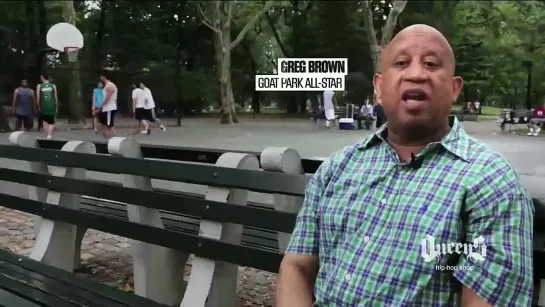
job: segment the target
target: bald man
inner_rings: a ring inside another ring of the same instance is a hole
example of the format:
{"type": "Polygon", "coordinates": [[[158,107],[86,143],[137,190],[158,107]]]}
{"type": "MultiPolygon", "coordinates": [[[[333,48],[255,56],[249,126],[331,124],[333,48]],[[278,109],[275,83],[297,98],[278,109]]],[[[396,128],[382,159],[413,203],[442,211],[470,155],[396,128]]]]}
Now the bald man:
{"type": "Polygon", "coordinates": [[[467,134],[457,120],[449,117],[451,106],[462,90],[463,80],[454,75],[455,67],[453,51],[446,39],[436,29],[423,25],[413,25],[401,31],[384,49],[380,61],[380,72],[374,76],[374,88],[388,120],[376,133],[336,153],[321,165],[307,187],[303,207],[299,213],[292,237],[281,265],[277,288],[277,307],[328,306],[531,306],[533,286],[532,258],[533,220],[534,207],[511,165],[500,155],[467,134]]]}

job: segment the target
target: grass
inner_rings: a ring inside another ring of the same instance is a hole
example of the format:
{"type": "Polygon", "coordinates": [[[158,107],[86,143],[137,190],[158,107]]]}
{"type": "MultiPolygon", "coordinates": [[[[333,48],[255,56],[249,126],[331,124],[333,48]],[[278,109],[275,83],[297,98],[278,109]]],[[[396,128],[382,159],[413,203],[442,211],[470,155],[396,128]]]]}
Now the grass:
{"type": "MultiPolygon", "coordinates": [[[[489,106],[483,106],[482,109],[481,115],[499,116],[501,112],[502,108],[495,107],[489,106]]],[[[461,105],[453,105],[452,110],[455,111],[460,111],[462,107],[461,105]]]]}

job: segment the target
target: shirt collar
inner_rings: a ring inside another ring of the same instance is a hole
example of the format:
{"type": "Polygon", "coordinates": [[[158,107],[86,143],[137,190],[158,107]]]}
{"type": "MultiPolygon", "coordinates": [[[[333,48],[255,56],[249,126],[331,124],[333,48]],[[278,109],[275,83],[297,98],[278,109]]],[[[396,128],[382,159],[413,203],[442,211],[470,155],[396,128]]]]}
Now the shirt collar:
{"type": "MultiPolygon", "coordinates": [[[[451,116],[450,122],[451,130],[439,143],[448,151],[466,162],[470,162],[470,141],[469,137],[456,117],[457,116],[451,116]]],[[[387,123],[385,123],[370,137],[367,138],[358,145],[359,150],[366,150],[376,145],[386,141],[384,137],[385,133],[387,130],[387,123]]]]}

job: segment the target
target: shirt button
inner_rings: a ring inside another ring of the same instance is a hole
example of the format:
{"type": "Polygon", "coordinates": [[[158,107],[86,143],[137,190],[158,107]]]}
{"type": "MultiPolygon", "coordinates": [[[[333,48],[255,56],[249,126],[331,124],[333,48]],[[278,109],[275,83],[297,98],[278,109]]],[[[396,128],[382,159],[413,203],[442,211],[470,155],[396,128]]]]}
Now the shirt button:
{"type": "Polygon", "coordinates": [[[348,273],[346,276],[345,274],[345,279],[347,282],[350,281],[351,277],[350,273],[349,275],[348,273]]]}
{"type": "Polygon", "coordinates": [[[386,205],[386,199],[382,199],[381,202],[382,205],[386,205]]]}

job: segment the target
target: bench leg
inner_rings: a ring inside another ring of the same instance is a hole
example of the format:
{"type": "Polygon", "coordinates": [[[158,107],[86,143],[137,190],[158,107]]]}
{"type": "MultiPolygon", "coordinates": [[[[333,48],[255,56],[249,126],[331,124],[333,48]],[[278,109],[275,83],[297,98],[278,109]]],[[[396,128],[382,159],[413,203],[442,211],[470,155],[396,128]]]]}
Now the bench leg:
{"type": "Polygon", "coordinates": [[[75,246],[74,259],[74,270],[75,270],[81,267],[81,249],[82,241],[84,237],[87,230],[87,228],[79,226],[76,226],[75,246]]]}
{"type": "MultiPolygon", "coordinates": [[[[290,148],[268,147],[262,151],[260,163],[264,171],[281,172],[292,174],[304,174],[300,154],[295,150],[290,148]]],[[[296,213],[301,209],[304,198],[300,197],[282,195],[278,194],[274,194],[274,206],[275,210],[296,213]]],[[[291,238],[291,234],[285,233],[278,233],[278,240],[279,250],[281,253],[285,252],[291,238]]]]}
{"type": "Polygon", "coordinates": [[[539,282],[539,287],[538,302],[537,306],[545,306],[545,279],[541,279],[539,282]]]}
{"type": "MultiPolygon", "coordinates": [[[[29,148],[40,148],[36,138],[29,134],[21,131],[11,133],[9,137],[10,143],[17,146],[29,148]]],[[[48,195],[48,189],[40,188],[32,186],[28,186],[29,195],[29,199],[45,203],[48,195]]],[[[31,172],[39,174],[50,175],[48,167],[45,163],[37,162],[29,162],[31,172]]],[[[34,234],[37,239],[40,227],[41,216],[33,216],[34,228],[34,234]]]]}
{"type": "MultiPolygon", "coordinates": [[[[169,306],[178,305],[181,301],[185,290],[184,271],[189,254],[181,252],[168,248],[138,241],[131,240],[132,249],[135,291],[136,294],[169,306]]],[[[127,208],[129,221],[159,228],[164,228],[159,211],[155,209],[142,207],[128,204],[127,208]]],[[[133,138],[115,137],[108,142],[108,149],[110,154],[133,158],[143,158],[140,146],[133,138]]],[[[123,187],[152,191],[151,179],[147,177],[128,175],[121,175],[123,187]]]]}
{"type": "MultiPolygon", "coordinates": [[[[40,228],[35,245],[31,253],[30,258],[73,273],[76,250],[76,226],[67,223],[46,219],[42,219],[40,223],[40,228]]],[[[62,192],[49,191],[46,203],[76,210],[80,209],[80,195],[62,192]]],[[[85,153],[95,153],[96,149],[93,143],[76,141],[70,141],[63,146],[62,151],[85,153]]],[[[53,173],[54,176],[64,177],[68,178],[81,180],[85,178],[86,169],[76,168],[57,168],[53,173]]]]}
{"type": "MultiPolygon", "coordinates": [[[[238,275],[238,265],[216,261],[199,257],[195,257],[192,263],[191,273],[186,293],[180,307],[235,307],[235,303],[238,275]]],[[[199,234],[204,237],[210,238],[233,244],[241,244],[243,226],[241,225],[202,220],[200,226],[200,230],[199,234]]],[[[206,193],[205,199],[213,201],[245,206],[247,203],[247,196],[248,192],[244,190],[209,187],[206,193]]],[[[218,160],[216,166],[258,170],[259,168],[259,163],[255,155],[235,153],[224,153],[218,160]]]]}

